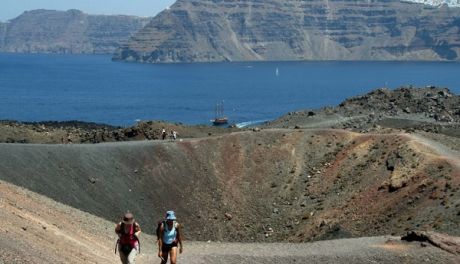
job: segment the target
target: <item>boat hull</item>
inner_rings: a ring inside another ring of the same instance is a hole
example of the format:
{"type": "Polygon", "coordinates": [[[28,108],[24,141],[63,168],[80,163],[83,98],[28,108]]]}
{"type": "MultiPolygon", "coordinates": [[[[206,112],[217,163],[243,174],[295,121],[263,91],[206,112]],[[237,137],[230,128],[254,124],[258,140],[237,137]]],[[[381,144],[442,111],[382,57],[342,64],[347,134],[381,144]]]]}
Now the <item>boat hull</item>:
{"type": "Polygon", "coordinates": [[[228,124],[228,119],[226,118],[217,118],[213,121],[213,125],[217,126],[224,125],[228,124]]]}

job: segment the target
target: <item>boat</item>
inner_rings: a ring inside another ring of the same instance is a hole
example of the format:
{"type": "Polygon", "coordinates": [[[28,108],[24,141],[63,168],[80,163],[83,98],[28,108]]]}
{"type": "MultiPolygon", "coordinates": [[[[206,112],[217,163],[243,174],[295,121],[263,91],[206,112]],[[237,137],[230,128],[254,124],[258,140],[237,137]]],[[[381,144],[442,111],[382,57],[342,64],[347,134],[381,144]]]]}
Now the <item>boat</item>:
{"type": "Polygon", "coordinates": [[[217,126],[224,125],[228,124],[228,118],[223,114],[224,110],[224,102],[222,101],[221,103],[217,103],[215,109],[215,117],[213,121],[212,119],[213,125],[217,126]]]}

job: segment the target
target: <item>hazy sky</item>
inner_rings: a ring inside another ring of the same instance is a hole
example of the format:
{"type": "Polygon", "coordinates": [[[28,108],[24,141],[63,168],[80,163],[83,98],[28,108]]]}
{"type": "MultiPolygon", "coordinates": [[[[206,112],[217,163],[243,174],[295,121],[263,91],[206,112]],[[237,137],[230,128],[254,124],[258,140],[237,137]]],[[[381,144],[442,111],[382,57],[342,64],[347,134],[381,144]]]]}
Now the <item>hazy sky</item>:
{"type": "Polygon", "coordinates": [[[122,14],[144,16],[153,16],[167,7],[173,4],[176,0],[0,0],[0,21],[6,21],[16,17],[27,10],[38,9],[66,10],[71,9],[78,9],[90,14],[122,14]]]}

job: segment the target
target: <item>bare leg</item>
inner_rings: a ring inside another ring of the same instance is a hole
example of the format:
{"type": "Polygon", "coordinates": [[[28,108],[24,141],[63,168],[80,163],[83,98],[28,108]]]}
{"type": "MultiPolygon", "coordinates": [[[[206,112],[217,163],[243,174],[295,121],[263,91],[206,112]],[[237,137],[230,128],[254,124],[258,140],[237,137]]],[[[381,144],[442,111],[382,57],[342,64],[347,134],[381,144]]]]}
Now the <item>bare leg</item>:
{"type": "Polygon", "coordinates": [[[119,253],[120,259],[122,264],[127,264],[128,262],[128,256],[127,256],[122,252],[120,251],[120,247],[119,249],[119,253]]]}
{"type": "Polygon", "coordinates": [[[173,247],[170,251],[170,263],[172,264],[176,264],[177,256],[177,247],[173,247]]]}
{"type": "Polygon", "coordinates": [[[162,255],[162,257],[163,259],[161,263],[162,264],[166,264],[168,260],[168,252],[164,252],[163,250],[162,255]]]}
{"type": "Polygon", "coordinates": [[[127,258],[127,262],[126,263],[130,264],[134,264],[135,262],[136,257],[138,252],[137,249],[138,248],[133,248],[131,252],[130,253],[127,258]]]}

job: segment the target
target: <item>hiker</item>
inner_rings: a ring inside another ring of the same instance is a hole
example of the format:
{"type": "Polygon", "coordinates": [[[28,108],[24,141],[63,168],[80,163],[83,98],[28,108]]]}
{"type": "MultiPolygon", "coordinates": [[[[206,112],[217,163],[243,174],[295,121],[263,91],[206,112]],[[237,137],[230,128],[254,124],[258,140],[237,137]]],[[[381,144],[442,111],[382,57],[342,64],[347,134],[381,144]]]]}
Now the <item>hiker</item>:
{"type": "Polygon", "coordinates": [[[119,238],[116,245],[115,254],[118,248],[120,257],[122,264],[135,264],[135,259],[140,250],[139,237],[141,230],[139,223],[135,222],[134,217],[132,213],[126,213],[123,217],[121,222],[116,225],[115,232],[119,238]]]}
{"type": "Polygon", "coordinates": [[[176,220],[176,217],[174,211],[166,211],[166,220],[163,221],[159,227],[159,231],[158,246],[158,255],[161,260],[161,264],[166,264],[169,256],[170,264],[176,264],[177,256],[177,249],[179,244],[179,253],[183,253],[183,249],[182,240],[183,238],[180,226],[176,220]]]}
{"type": "Polygon", "coordinates": [[[167,135],[167,133],[165,129],[166,128],[162,128],[162,140],[165,140],[167,135]]]}
{"type": "Polygon", "coordinates": [[[172,133],[173,139],[174,140],[178,139],[177,138],[177,134],[178,135],[176,131],[174,129],[173,131],[173,135],[172,133]]]}

